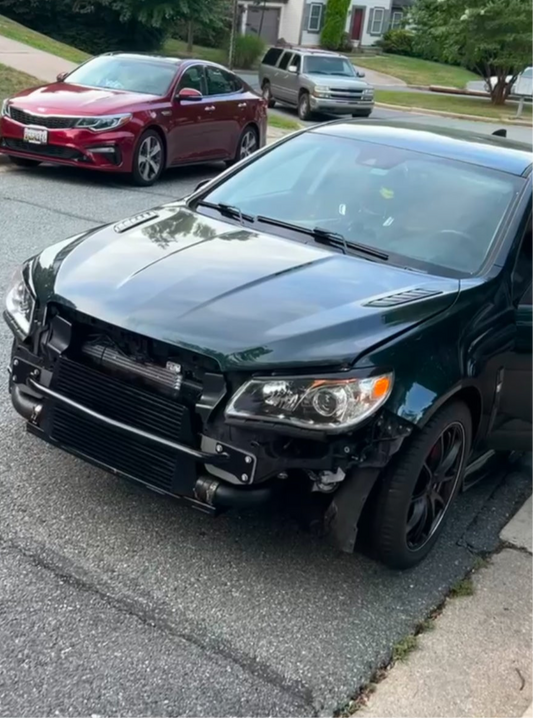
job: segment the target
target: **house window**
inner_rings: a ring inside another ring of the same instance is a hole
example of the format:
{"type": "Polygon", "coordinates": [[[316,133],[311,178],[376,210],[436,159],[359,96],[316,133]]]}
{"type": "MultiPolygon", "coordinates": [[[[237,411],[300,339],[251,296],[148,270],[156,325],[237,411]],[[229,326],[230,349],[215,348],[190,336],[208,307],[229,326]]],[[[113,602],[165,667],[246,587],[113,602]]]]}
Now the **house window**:
{"type": "Polygon", "coordinates": [[[316,33],[320,32],[322,25],[322,19],[324,6],[320,3],[312,3],[310,6],[310,10],[307,30],[311,33],[316,33]]]}
{"type": "Polygon", "coordinates": [[[383,33],[383,29],[385,14],[385,9],[378,7],[374,9],[372,14],[369,35],[380,35],[383,33]]]}
{"type": "Polygon", "coordinates": [[[403,15],[403,11],[399,10],[398,10],[392,12],[390,25],[391,29],[396,29],[400,27],[402,23],[403,15]]]}

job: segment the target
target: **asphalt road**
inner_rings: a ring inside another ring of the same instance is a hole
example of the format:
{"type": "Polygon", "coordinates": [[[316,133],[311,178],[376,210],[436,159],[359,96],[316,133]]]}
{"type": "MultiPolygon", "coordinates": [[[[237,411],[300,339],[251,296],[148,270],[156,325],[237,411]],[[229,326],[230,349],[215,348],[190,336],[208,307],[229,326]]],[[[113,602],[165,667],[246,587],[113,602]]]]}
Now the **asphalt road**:
{"type": "MultiPolygon", "coordinates": [[[[459,499],[439,548],[420,568],[404,574],[392,573],[359,555],[344,556],[300,531],[283,512],[231,513],[214,520],[95,469],[29,436],[9,404],[4,373],[0,383],[0,715],[145,715],[234,716],[331,715],[390,654],[392,645],[439,603],[448,590],[474,563],[476,554],[495,549],[500,528],[531,490],[529,472],[506,469],[494,474],[459,499]]],[[[155,188],[139,191],[108,177],[49,167],[27,172],[0,164],[0,293],[4,291],[12,270],[20,261],[56,241],[100,223],[110,222],[186,194],[203,178],[219,170],[215,168],[171,170],[155,188]]],[[[3,322],[0,326],[0,367],[7,364],[11,338],[3,322]]]]}

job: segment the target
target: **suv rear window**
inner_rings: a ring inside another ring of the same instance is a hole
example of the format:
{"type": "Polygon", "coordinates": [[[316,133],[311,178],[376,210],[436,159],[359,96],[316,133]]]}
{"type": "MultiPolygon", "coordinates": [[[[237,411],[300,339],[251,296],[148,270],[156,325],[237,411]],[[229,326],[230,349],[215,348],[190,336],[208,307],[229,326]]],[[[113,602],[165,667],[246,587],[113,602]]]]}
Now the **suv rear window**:
{"type": "Polygon", "coordinates": [[[265,55],[262,61],[262,65],[263,64],[271,66],[277,65],[276,64],[283,51],[283,48],[270,48],[265,55]]]}

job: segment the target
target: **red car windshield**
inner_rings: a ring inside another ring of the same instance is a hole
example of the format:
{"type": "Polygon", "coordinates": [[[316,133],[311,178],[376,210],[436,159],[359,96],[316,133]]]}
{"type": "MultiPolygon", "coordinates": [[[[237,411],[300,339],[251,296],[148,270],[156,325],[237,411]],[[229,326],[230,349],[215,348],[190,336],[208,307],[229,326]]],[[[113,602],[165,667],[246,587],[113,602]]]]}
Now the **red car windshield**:
{"type": "Polygon", "coordinates": [[[90,61],[81,66],[69,75],[66,81],[73,84],[105,89],[110,89],[161,96],[167,93],[178,69],[178,64],[152,58],[137,58],[119,56],[101,56],[90,61]]]}

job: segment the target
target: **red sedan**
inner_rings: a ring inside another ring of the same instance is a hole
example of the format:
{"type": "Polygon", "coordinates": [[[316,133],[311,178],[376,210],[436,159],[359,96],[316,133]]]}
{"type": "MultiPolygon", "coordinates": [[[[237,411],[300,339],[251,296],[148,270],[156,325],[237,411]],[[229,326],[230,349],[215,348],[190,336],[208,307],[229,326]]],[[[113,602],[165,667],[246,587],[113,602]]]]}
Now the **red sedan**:
{"type": "Polygon", "coordinates": [[[113,172],[129,173],[137,184],[145,186],[154,184],[166,167],[220,160],[232,163],[243,159],[265,144],[267,117],[265,102],[237,76],[222,66],[201,61],[121,53],[110,53],[91,59],[67,75],[59,76],[56,83],[26,90],[3,102],[0,120],[0,152],[7,154],[16,165],[27,167],[35,166],[43,161],[113,172]]]}

